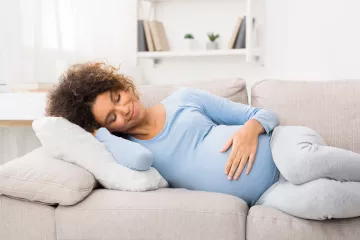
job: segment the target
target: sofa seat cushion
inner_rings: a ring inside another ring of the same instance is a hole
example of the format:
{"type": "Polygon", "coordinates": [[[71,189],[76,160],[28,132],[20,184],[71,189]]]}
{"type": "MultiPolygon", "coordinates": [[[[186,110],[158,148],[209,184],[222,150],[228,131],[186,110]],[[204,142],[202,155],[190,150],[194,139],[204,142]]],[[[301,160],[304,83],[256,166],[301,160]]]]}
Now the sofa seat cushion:
{"type": "Polygon", "coordinates": [[[56,210],[56,216],[57,236],[59,240],[66,239],[85,239],[89,240],[94,239],[181,239],[191,240],[205,239],[209,240],[216,239],[238,240],[245,239],[245,224],[248,208],[243,200],[229,195],[207,192],[201,192],[182,189],[162,189],[146,192],[126,192],[103,189],[99,189],[92,192],[90,196],[75,206],[59,206],[56,210]]]}
{"type": "Polygon", "coordinates": [[[288,239],[301,240],[318,239],[335,240],[343,239],[352,240],[359,239],[360,233],[360,218],[344,219],[337,219],[320,221],[300,219],[284,213],[276,209],[262,206],[254,206],[249,210],[249,214],[247,218],[247,240],[271,240],[288,239]]]}
{"type": "Polygon", "coordinates": [[[0,196],[0,240],[56,240],[55,221],[55,211],[54,207],[46,205],[25,201],[15,199],[4,196],[0,196]]]}

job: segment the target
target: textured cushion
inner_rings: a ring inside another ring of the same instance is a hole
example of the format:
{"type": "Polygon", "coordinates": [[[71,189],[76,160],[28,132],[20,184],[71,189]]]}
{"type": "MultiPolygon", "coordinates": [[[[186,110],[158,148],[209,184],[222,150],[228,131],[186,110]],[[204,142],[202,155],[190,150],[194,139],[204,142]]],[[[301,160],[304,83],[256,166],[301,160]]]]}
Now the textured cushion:
{"type": "Polygon", "coordinates": [[[156,169],[152,168],[146,171],[134,171],[117,163],[111,154],[106,148],[104,144],[97,140],[94,136],[77,125],[72,123],[65,119],[60,117],[44,117],[33,121],[33,128],[37,136],[44,147],[51,155],[82,167],[92,173],[95,177],[105,188],[128,191],[141,191],[152,190],[167,186],[166,180],[160,175],[156,169]]]}
{"type": "Polygon", "coordinates": [[[91,240],[104,239],[146,239],[197,240],[201,239],[214,240],[224,239],[229,240],[245,240],[245,223],[248,207],[243,200],[229,195],[206,192],[191,191],[183,189],[171,189],[167,188],[149,192],[128,192],[112,191],[104,189],[96,190],[82,202],[74,206],[68,207],[59,206],[56,210],[56,223],[58,238],[60,240],[70,239],[74,240],[81,239],[91,240]]]}
{"type": "Polygon", "coordinates": [[[360,81],[328,81],[324,82],[265,80],[255,84],[252,88],[251,104],[254,106],[270,109],[276,112],[279,117],[281,125],[300,125],[310,127],[319,133],[326,141],[329,145],[346,149],[360,153],[360,81]]]}
{"type": "Polygon", "coordinates": [[[355,240],[359,239],[360,233],[360,218],[318,221],[301,219],[286,214],[278,210],[272,208],[261,206],[255,206],[250,209],[247,219],[247,240],[278,240],[283,239],[304,240],[315,239],[338,240],[355,240]]]}
{"type": "Polygon", "coordinates": [[[4,196],[0,196],[0,240],[56,240],[55,215],[55,209],[50,206],[13,199],[4,196]]]}
{"type": "Polygon", "coordinates": [[[90,194],[95,184],[95,180],[92,174],[82,168],[64,161],[53,158],[48,154],[42,146],[24,156],[0,166],[0,193],[10,196],[49,204],[74,205],[90,194]]]}
{"type": "Polygon", "coordinates": [[[208,91],[216,95],[227,98],[233,101],[248,104],[248,98],[245,81],[242,79],[218,79],[210,81],[202,82],[198,82],[182,84],[146,85],[142,85],[138,87],[139,92],[142,103],[147,107],[152,106],[160,102],[172,93],[182,87],[189,87],[201,89],[208,91]]]}

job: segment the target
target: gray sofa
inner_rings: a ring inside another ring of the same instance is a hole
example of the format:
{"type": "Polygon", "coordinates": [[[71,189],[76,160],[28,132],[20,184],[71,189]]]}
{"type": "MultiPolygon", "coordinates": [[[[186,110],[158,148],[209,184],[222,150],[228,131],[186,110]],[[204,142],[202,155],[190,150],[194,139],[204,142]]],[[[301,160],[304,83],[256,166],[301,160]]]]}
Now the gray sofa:
{"type": "MultiPolygon", "coordinates": [[[[339,220],[313,221],[295,218],[278,210],[261,206],[255,206],[249,209],[243,200],[229,195],[180,189],[163,189],[146,192],[121,192],[97,188],[83,201],[73,206],[51,206],[0,196],[0,240],[44,240],[139,239],[168,239],[195,240],[202,239],[211,240],[215,239],[238,240],[246,239],[250,240],[311,239],[360,239],[360,218],[339,220]]],[[[360,153],[360,81],[302,82],[266,80],[256,83],[251,90],[251,105],[270,109],[278,113],[282,125],[302,125],[310,127],[319,132],[330,145],[344,148],[360,153]]],[[[192,86],[202,88],[236,101],[247,103],[248,98],[244,81],[235,79],[226,81],[192,84],[192,86]]],[[[167,86],[141,86],[140,91],[146,104],[151,106],[180,86],[169,85],[167,86]]]]}

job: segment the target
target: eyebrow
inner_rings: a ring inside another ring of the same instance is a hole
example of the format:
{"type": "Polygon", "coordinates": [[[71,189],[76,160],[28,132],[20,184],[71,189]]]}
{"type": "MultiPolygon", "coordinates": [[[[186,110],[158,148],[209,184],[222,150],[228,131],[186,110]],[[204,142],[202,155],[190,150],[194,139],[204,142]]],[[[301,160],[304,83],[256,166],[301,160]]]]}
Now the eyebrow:
{"type": "MultiPolygon", "coordinates": [[[[105,125],[107,125],[112,112],[111,110],[107,115],[105,119],[105,125]]],[[[109,95],[110,97],[110,101],[113,102],[113,92],[111,91],[109,95]]]]}

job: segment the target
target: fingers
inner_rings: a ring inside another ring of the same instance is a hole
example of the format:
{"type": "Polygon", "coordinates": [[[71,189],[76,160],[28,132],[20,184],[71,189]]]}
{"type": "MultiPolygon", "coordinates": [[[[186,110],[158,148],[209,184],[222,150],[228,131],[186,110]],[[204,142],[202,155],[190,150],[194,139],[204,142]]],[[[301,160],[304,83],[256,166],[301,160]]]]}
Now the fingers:
{"type": "Polygon", "coordinates": [[[249,158],[249,162],[247,167],[246,174],[249,174],[252,168],[254,162],[255,156],[255,154],[251,154],[249,158]]]}
{"type": "Polygon", "coordinates": [[[232,180],[232,178],[241,161],[241,155],[238,154],[242,154],[238,152],[238,153],[232,163],[231,166],[228,176],[228,180],[232,180]]]}
{"type": "Polygon", "coordinates": [[[233,138],[231,137],[226,143],[222,150],[219,152],[225,152],[229,149],[233,142],[233,138]]]}
{"type": "Polygon", "coordinates": [[[237,152],[234,150],[232,150],[228,159],[228,161],[225,167],[225,174],[228,175],[230,171],[230,170],[232,167],[233,163],[236,158],[236,156],[237,152]]]}
{"type": "Polygon", "coordinates": [[[249,157],[247,153],[246,155],[243,155],[240,162],[240,165],[239,165],[234,178],[236,180],[238,180],[247,162],[249,157]]]}

